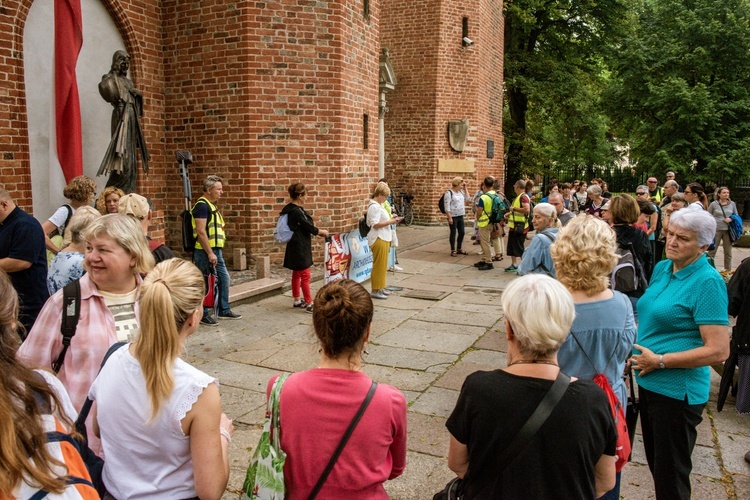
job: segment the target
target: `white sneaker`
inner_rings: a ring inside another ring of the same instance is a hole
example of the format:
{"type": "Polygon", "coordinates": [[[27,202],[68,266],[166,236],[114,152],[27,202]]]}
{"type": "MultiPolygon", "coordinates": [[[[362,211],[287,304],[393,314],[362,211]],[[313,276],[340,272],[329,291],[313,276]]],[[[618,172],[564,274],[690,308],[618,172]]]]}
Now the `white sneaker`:
{"type": "Polygon", "coordinates": [[[403,272],[404,270],[400,266],[396,265],[390,268],[390,271],[395,272],[403,272]]]}
{"type": "Polygon", "coordinates": [[[370,294],[372,298],[381,299],[386,299],[389,297],[383,293],[381,292],[383,291],[379,290],[370,294]]]}
{"type": "Polygon", "coordinates": [[[390,296],[391,294],[391,292],[384,288],[385,289],[380,289],[379,292],[387,296],[390,296]]]}

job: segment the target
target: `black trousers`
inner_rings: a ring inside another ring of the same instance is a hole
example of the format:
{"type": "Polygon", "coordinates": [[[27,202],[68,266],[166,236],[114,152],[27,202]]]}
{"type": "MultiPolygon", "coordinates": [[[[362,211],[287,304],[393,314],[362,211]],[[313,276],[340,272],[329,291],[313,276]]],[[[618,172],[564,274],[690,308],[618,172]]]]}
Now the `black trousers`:
{"type": "Polygon", "coordinates": [[[670,500],[674,499],[689,500],[691,496],[690,476],[692,468],[691,456],[697,439],[697,427],[702,420],[702,414],[705,404],[694,405],[653,392],[640,387],[639,392],[643,440],[647,461],[653,477],[657,500],[670,500]]]}
{"type": "Polygon", "coordinates": [[[449,224],[450,232],[449,240],[450,244],[451,250],[461,250],[463,241],[465,234],[464,216],[452,216],[453,224],[449,224]],[[457,243],[457,249],[456,246],[456,241],[457,243]]]}

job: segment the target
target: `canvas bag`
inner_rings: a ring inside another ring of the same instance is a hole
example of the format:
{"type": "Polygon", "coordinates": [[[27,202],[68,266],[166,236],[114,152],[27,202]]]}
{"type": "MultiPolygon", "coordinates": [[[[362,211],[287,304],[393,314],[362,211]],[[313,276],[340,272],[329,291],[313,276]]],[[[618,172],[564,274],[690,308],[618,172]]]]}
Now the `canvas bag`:
{"type": "Polygon", "coordinates": [[[280,418],[279,411],[280,395],[283,384],[290,375],[289,373],[283,373],[276,379],[270,393],[266,414],[260,439],[248,467],[240,499],[281,500],[285,499],[284,467],[286,456],[280,445],[280,418]]]}

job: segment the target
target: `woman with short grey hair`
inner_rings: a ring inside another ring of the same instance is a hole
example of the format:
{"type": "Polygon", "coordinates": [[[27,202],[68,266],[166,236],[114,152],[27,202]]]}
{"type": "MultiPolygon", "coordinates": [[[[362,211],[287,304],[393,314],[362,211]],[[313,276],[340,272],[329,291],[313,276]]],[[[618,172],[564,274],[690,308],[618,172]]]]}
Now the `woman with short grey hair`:
{"type": "Polygon", "coordinates": [[[466,378],[456,405],[446,424],[450,434],[448,465],[462,480],[462,498],[598,498],[615,486],[615,449],[616,433],[610,409],[603,391],[592,381],[566,377],[557,365],[557,351],[567,336],[576,313],[572,296],[562,284],[544,275],[532,274],[512,281],[503,294],[502,305],[505,312],[504,335],[508,342],[506,367],[498,370],[475,372],[466,378]],[[561,379],[570,382],[553,411],[520,453],[502,469],[498,463],[504,449],[510,445],[552,386],[561,379]]]}
{"type": "Polygon", "coordinates": [[[602,190],[600,186],[596,184],[592,184],[587,189],[588,200],[584,209],[585,213],[601,219],[601,209],[606,200],[602,196],[602,190]]]}
{"type": "Polygon", "coordinates": [[[705,252],[715,235],[716,220],[700,207],[688,207],[673,214],[667,231],[666,259],[656,264],[648,288],[637,305],[639,321],[637,339],[630,363],[635,372],[639,389],[642,432],[647,461],[654,480],[656,498],[691,498],[691,487],[692,455],[703,410],[708,400],[710,385],[710,365],[724,361],[729,353],[728,306],[727,288],[723,278],[708,262],[705,252]]]}
{"type": "Polygon", "coordinates": [[[557,212],[555,207],[548,203],[540,203],[534,207],[533,215],[532,219],[536,233],[529,246],[524,252],[521,263],[518,268],[518,274],[523,275],[533,273],[538,273],[545,274],[554,278],[555,276],[555,271],[552,259],[550,255],[550,246],[556,241],[559,228],[561,225],[557,217],[557,212]]]}

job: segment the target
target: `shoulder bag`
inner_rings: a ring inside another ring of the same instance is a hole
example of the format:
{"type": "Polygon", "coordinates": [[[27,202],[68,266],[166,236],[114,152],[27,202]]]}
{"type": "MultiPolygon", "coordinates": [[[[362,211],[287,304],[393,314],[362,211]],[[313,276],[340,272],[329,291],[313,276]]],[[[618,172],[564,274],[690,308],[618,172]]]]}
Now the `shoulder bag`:
{"type": "MultiPolygon", "coordinates": [[[[548,418],[561,399],[569,386],[571,379],[560,370],[556,379],[533,413],[520,430],[512,442],[503,450],[498,462],[497,472],[498,482],[500,479],[500,473],[505,470],[528,444],[548,418]]],[[[448,483],[444,489],[433,496],[433,500],[460,500],[463,496],[463,479],[455,478],[448,483]]]]}

